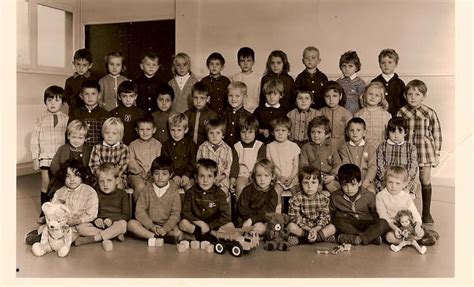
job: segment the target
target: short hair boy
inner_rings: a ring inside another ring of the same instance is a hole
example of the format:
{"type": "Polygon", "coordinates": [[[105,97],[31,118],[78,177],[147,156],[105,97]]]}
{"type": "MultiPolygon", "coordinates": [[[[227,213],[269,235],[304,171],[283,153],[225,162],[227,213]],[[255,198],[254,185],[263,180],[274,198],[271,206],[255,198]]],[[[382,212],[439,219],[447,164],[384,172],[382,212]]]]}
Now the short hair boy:
{"type": "Polygon", "coordinates": [[[111,117],[104,122],[102,129],[102,133],[104,140],[103,142],[95,145],[92,150],[89,166],[93,174],[97,176],[97,171],[100,165],[104,163],[112,163],[117,166],[119,177],[122,177],[123,181],[118,184],[118,188],[122,189],[126,184],[125,170],[126,171],[130,156],[128,147],[121,141],[123,136],[124,127],[121,119],[115,117],[111,117]]]}
{"type": "Polygon", "coordinates": [[[335,145],[331,141],[330,137],[331,133],[330,122],[325,116],[318,116],[311,121],[308,127],[308,134],[310,141],[301,147],[300,168],[304,166],[312,166],[320,170],[322,175],[321,182],[323,185],[325,190],[323,192],[328,195],[327,191],[332,192],[340,188],[336,178],[337,172],[340,165],[340,158],[335,145]]]}
{"type": "Polygon", "coordinates": [[[104,163],[97,169],[97,173],[99,189],[97,193],[99,203],[99,207],[97,217],[93,223],[85,223],[80,227],[81,233],[88,235],[78,237],[74,243],[77,246],[90,243],[98,242],[102,241],[102,245],[105,250],[109,251],[113,249],[113,244],[111,240],[116,237],[121,241],[125,240],[124,236],[127,230],[127,222],[130,218],[131,213],[128,195],[123,189],[116,188],[121,179],[120,179],[118,171],[115,165],[111,163],[104,163]]]}
{"type": "Polygon", "coordinates": [[[100,98],[100,86],[96,80],[87,80],[82,83],[80,96],[84,103],[84,104],[79,107],[71,113],[69,115],[69,122],[70,122],[76,119],[81,120],[88,126],[88,136],[85,144],[92,147],[101,142],[102,138],[101,132],[102,126],[106,119],[112,115],[109,112],[99,106],[98,102],[100,98]]]}
{"type": "Polygon", "coordinates": [[[184,113],[188,120],[190,132],[189,135],[194,142],[198,145],[202,144],[206,140],[207,134],[205,129],[209,121],[213,119],[217,119],[218,117],[217,113],[213,110],[208,107],[207,104],[210,100],[210,95],[209,88],[205,83],[199,82],[193,85],[192,92],[193,107],[184,113]]]}
{"type": "MultiPolygon", "coordinates": [[[[49,173],[51,162],[58,148],[65,143],[64,135],[69,117],[60,110],[64,101],[64,90],[58,86],[49,86],[44,93],[44,103],[46,106],[46,111],[42,113],[40,117],[36,120],[30,142],[30,148],[32,155],[34,170],[40,169],[42,182],[41,186],[40,197],[41,205],[49,200],[49,197],[47,196],[48,186],[50,182],[49,173]]],[[[38,220],[41,224],[45,224],[45,219],[42,210],[38,220]]]]}
{"type": "Polygon", "coordinates": [[[255,111],[254,114],[260,125],[257,138],[264,143],[267,144],[273,141],[275,139],[271,133],[271,120],[277,117],[281,117],[286,115],[285,108],[280,105],[280,100],[283,96],[283,88],[284,90],[283,82],[278,79],[273,79],[266,82],[263,87],[263,92],[265,95],[266,102],[261,104],[255,111]]]}
{"type": "Polygon", "coordinates": [[[161,154],[162,144],[156,139],[153,136],[156,131],[156,127],[154,125],[153,116],[147,115],[142,118],[137,120],[136,125],[136,131],[140,137],[133,141],[129,146],[130,159],[128,165],[128,170],[129,174],[128,179],[130,185],[133,189],[133,203],[136,203],[142,190],[145,188],[149,173],[153,160],[161,154]]]}
{"type": "Polygon", "coordinates": [[[376,157],[376,148],[371,144],[364,140],[366,132],[366,125],[364,120],[354,116],[348,123],[346,129],[346,134],[347,140],[339,149],[339,154],[341,158],[341,164],[351,163],[356,165],[361,169],[362,177],[362,187],[374,193],[375,193],[375,177],[377,172],[376,157]]]}
{"type": "Polygon", "coordinates": [[[223,141],[226,126],[224,121],[217,119],[210,121],[206,128],[208,140],[201,144],[197,150],[196,159],[207,158],[216,162],[218,167],[218,172],[215,181],[216,185],[222,189],[227,194],[229,194],[229,189],[235,185],[236,176],[235,172],[233,178],[230,178],[231,174],[231,170],[233,163],[233,152],[229,145],[223,141]]]}
{"type": "Polygon", "coordinates": [[[317,67],[321,60],[320,55],[319,49],[313,46],[309,46],[304,49],[303,53],[303,57],[302,61],[305,66],[305,70],[302,71],[297,77],[295,81],[295,88],[298,90],[305,88],[312,92],[314,99],[311,107],[315,109],[319,109],[325,106],[325,104],[323,92],[324,86],[328,81],[328,77],[324,73],[320,71],[317,67]]]}
{"type": "Polygon", "coordinates": [[[237,57],[238,64],[241,69],[241,72],[237,73],[230,78],[234,82],[243,82],[247,87],[247,96],[244,100],[244,108],[252,114],[259,105],[260,89],[260,81],[262,77],[259,73],[253,71],[253,67],[255,63],[255,54],[254,50],[248,47],[243,47],[238,50],[237,57]]]}
{"type": "Polygon", "coordinates": [[[407,102],[404,96],[405,84],[399,77],[395,70],[398,65],[399,57],[398,53],[393,49],[383,49],[380,53],[378,57],[379,66],[382,72],[382,73],[371,81],[372,82],[376,81],[380,82],[384,85],[385,89],[385,98],[389,104],[388,112],[394,117],[396,116],[398,109],[407,104],[407,102]]]}
{"type": "Polygon", "coordinates": [[[214,111],[219,115],[222,115],[226,106],[227,98],[227,88],[230,83],[229,79],[221,74],[222,70],[224,69],[225,61],[224,57],[219,53],[215,52],[210,54],[206,60],[206,66],[208,67],[210,74],[202,79],[200,82],[208,86],[209,88],[209,108],[214,111]]]}
{"type": "Polygon", "coordinates": [[[157,95],[158,87],[163,83],[163,79],[161,79],[157,73],[160,67],[159,63],[159,59],[157,55],[153,53],[147,53],[143,55],[140,64],[140,69],[144,72],[134,81],[137,86],[137,96],[136,103],[139,108],[148,113],[152,113],[158,109],[157,104],[157,95]]]}
{"type": "Polygon", "coordinates": [[[169,139],[168,119],[173,111],[173,102],[175,98],[175,94],[172,87],[165,83],[161,85],[158,89],[157,104],[158,109],[154,112],[152,114],[156,131],[153,136],[162,143],[163,143],[169,139]]]}
{"type": "Polygon", "coordinates": [[[73,63],[75,71],[72,76],[66,79],[64,91],[65,101],[69,105],[69,110],[68,114],[71,115],[75,110],[79,108],[83,105],[83,101],[80,97],[82,83],[87,80],[97,80],[96,76],[92,74],[90,70],[93,65],[92,60],[92,56],[89,50],[85,49],[79,49],[74,53],[72,65],[73,63]]]}
{"type": "Polygon", "coordinates": [[[145,116],[145,112],[141,109],[135,105],[137,97],[137,87],[132,81],[126,80],[119,85],[117,90],[118,98],[121,104],[110,112],[113,117],[116,117],[121,119],[124,125],[124,135],[122,140],[127,146],[133,141],[138,138],[135,128],[137,120],[145,116]]]}
{"type": "Polygon", "coordinates": [[[314,100],[314,96],[312,92],[307,88],[304,87],[296,92],[296,108],[290,111],[286,116],[291,119],[292,126],[289,137],[290,140],[298,144],[299,148],[308,141],[308,133],[307,133],[309,122],[314,118],[321,115],[321,114],[318,110],[311,108],[311,106],[314,100]]]}
{"type": "Polygon", "coordinates": [[[194,176],[196,161],[197,145],[193,142],[192,138],[187,135],[188,129],[188,119],[184,113],[177,113],[171,115],[168,121],[170,133],[170,138],[163,144],[162,151],[162,156],[173,160],[174,165],[173,180],[178,187],[181,194],[182,193],[194,185],[194,176]]]}
{"type": "Polygon", "coordinates": [[[181,206],[180,196],[176,187],[170,180],[173,175],[173,163],[171,159],[161,156],[153,160],[150,171],[152,175],[153,179],[152,183],[148,182],[144,190],[139,197],[136,207],[135,214],[136,220],[130,220],[128,224],[128,230],[139,238],[148,239],[149,247],[156,244],[155,238],[163,238],[165,243],[176,244],[181,238],[183,234],[178,228],[177,224],[180,220],[181,206]]]}
{"type": "Polygon", "coordinates": [[[244,108],[244,101],[247,96],[247,88],[244,82],[235,81],[228,85],[228,106],[224,112],[223,119],[225,120],[226,126],[225,142],[231,146],[232,146],[238,141],[240,137],[236,130],[240,119],[251,115],[251,113],[244,108]]]}
{"type": "Polygon", "coordinates": [[[348,243],[356,245],[381,244],[382,241],[381,236],[390,229],[389,228],[387,221],[378,217],[375,202],[375,194],[361,188],[361,173],[359,167],[353,164],[344,164],[339,169],[338,176],[342,189],[336,191],[331,194],[329,209],[331,214],[332,222],[336,228],[338,235],[337,240],[341,243],[348,243]]]}
{"type": "Polygon", "coordinates": [[[218,174],[218,167],[216,162],[210,159],[203,158],[197,161],[197,172],[196,177],[197,185],[194,186],[185,193],[182,212],[182,219],[179,224],[180,230],[188,234],[194,235],[196,240],[200,241],[207,240],[212,240],[210,233],[211,230],[216,230],[223,226],[228,227],[235,227],[231,220],[230,210],[226,195],[215,183],[215,178],[218,174]]]}

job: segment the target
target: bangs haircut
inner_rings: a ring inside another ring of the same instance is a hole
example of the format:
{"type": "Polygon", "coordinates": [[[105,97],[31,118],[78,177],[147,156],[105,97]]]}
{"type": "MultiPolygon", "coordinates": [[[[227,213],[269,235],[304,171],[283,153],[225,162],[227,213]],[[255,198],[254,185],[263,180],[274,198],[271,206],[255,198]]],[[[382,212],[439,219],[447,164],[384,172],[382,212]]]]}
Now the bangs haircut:
{"type": "Polygon", "coordinates": [[[385,88],[383,84],[380,82],[376,81],[370,83],[365,87],[363,95],[361,97],[361,105],[362,107],[366,107],[368,106],[367,101],[367,96],[369,89],[378,89],[381,97],[381,101],[379,105],[383,110],[387,111],[389,106],[388,102],[385,97],[385,88]]]}
{"type": "Polygon", "coordinates": [[[81,85],[81,93],[84,92],[85,89],[90,88],[96,89],[99,94],[101,91],[100,85],[99,85],[98,81],[94,80],[85,80],[81,85]]]}
{"type": "Polygon", "coordinates": [[[259,127],[259,123],[257,119],[252,115],[248,115],[250,116],[243,116],[243,117],[239,119],[239,123],[237,128],[237,132],[240,134],[241,131],[244,130],[249,130],[258,131],[259,127]]]}
{"type": "Polygon", "coordinates": [[[193,96],[195,92],[196,93],[203,94],[207,96],[209,95],[209,86],[201,82],[198,82],[194,84],[191,91],[193,96]]]}
{"type": "Polygon", "coordinates": [[[389,132],[394,132],[397,130],[401,132],[403,131],[405,133],[405,137],[407,135],[408,127],[408,125],[406,121],[403,117],[395,117],[390,119],[387,125],[386,134],[386,138],[390,137],[389,136],[389,132]]]}
{"type": "Polygon", "coordinates": [[[288,131],[291,131],[291,128],[292,124],[290,119],[286,116],[282,116],[282,117],[275,118],[271,120],[270,124],[273,131],[276,127],[281,126],[282,126],[288,129],[288,131]]]}
{"type": "Polygon", "coordinates": [[[85,165],[82,161],[83,160],[75,159],[69,159],[62,164],[60,169],[58,175],[60,179],[64,184],[66,177],[68,168],[77,176],[81,178],[82,182],[86,184],[91,185],[91,184],[93,180],[92,174],[89,167],[85,165]]]}
{"type": "Polygon", "coordinates": [[[231,82],[228,86],[228,91],[230,92],[232,90],[238,90],[241,94],[242,95],[247,95],[247,88],[246,84],[240,81],[233,81],[235,82],[231,82]]]}
{"type": "Polygon", "coordinates": [[[51,98],[52,99],[57,98],[61,100],[64,104],[65,95],[64,94],[64,89],[61,87],[54,85],[53,86],[49,86],[44,92],[44,102],[46,105],[47,99],[51,98]]]}
{"type": "Polygon", "coordinates": [[[212,60],[218,60],[221,64],[222,66],[225,65],[225,60],[221,53],[215,52],[214,52],[210,54],[206,60],[206,66],[210,66],[209,65],[212,60]]]}
{"type": "MultiPolygon", "coordinates": [[[[322,183],[320,182],[321,176],[321,171],[317,168],[316,167],[307,165],[300,168],[298,173],[298,177],[300,184],[302,183],[303,179],[309,179],[314,178],[318,180],[318,183],[322,183]]],[[[319,184],[319,185],[323,186],[320,184],[319,184]]]]}
{"type": "Polygon", "coordinates": [[[237,61],[240,61],[240,58],[251,58],[253,62],[254,60],[255,62],[255,54],[254,50],[248,47],[243,47],[239,49],[237,53],[237,61]]]}
{"type": "Polygon", "coordinates": [[[381,60],[385,57],[388,57],[392,59],[398,64],[399,59],[399,55],[397,53],[394,49],[386,48],[388,49],[383,49],[379,54],[378,59],[380,64],[381,60]]]}
{"type": "Polygon", "coordinates": [[[120,118],[116,117],[111,117],[107,119],[102,126],[101,132],[102,136],[103,136],[106,129],[109,128],[113,127],[117,128],[117,130],[119,134],[119,140],[121,141],[123,137],[124,131],[124,126],[123,122],[120,118]]]}
{"type": "Polygon", "coordinates": [[[92,62],[92,55],[88,49],[80,49],[75,52],[73,57],[73,61],[80,60],[85,60],[89,62],[90,65],[92,62]]]}
{"type": "Polygon", "coordinates": [[[276,182],[275,171],[276,168],[273,162],[266,158],[262,158],[264,159],[261,159],[256,162],[252,171],[251,179],[255,182],[254,183],[256,182],[255,175],[257,167],[262,167],[265,171],[267,173],[272,176],[271,185],[272,187],[275,183],[276,182]]]}
{"type": "Polygon", "coordinates": [[[82,132],[84,136],[87,136],[88,131],[88,127],[86,123],[81,120],[72,120],[67,126],[67,137],[69,137],[72,133],[77,132],[82,132]]]}
{"type": "Polygon", "coordinates": [[[173,127],[182,125],[184,129],[187,129],[188,127],[188,120],[187,116],[183,113],[173,113],[168,119],[168,125],[170,129],[173,127]]]}
{"type": "Polygon", "coordinates": [[[296,91],[296,98],[297,98],[299,94],[309,94],[312,102],[313,100],[314,102],[314,95],[312,91],[307,87],[302,87],[296,91]]]}
{"type": "Polygon", "coordinates": [[[405,96],[406,96],[410,88],[414,89],[415,87],[419,91],[424,95],[426,95],[428,89],[425,83],[422,81],[418,79],[414,79],[406,84],[405,89],[405,96]]]}
{"type": "Polygon", "coordinates": [[[149,123],[153,125],[154,128],[155,126],[155,124],[153,116],[149,114],[146,114],[146,115],[138,119],[135,124],[135,126],[138,130],[140,124],[147,123],[149,123]]]}
{"type": "Polygon", "coordinates": [[[202,158],[198,160],[196,166],[196,175],[197,175],[199,168],[203,168],[203,169],[211,171],[214,175],[215,176],[217,176],[218,171],[218,167],[216,162],[213,160],[206,158],[202,158]]]}
{"type": "Polygon", "coordinates": [[[175,96],[173,88],[168,84],[166,83],[162,83],[158,88],[157,94],[159,98],[160,95],[169,95],[171,99],[171,101],[174,101],[175,96]]]}
{"type": "Polygon", "coordinates": [[[282,81],[278,79],[271,79],[265,83],[263,88],[265,95],[274,92],[276,92],[282,95],[283,98],[284,94],[283,93],[284,89],[284,85],[282,81]]]}
{"type": "Polygon", "coordinates": [[[113,51],[109,53],[104,57],[104,59],[106,67],[106,71],[108,71],[108,64],[110,59],[113,58],[121,58],[122,60],[122,68],[121,72],[126,72],[127,70],[127,69],[124,63],[125,61],[124,55],[121,53],[117,51],[113,51]]]}
{"type": "Polygon", "coordinates": [[[169,171],[170,174],[172,174],[174,170],[173,161],[169,158],[164,156],[160,156],[156,158],[155,158],[152,163],[151,166],[150,171],[152,174],[157,170],[165,170],[169,171]]]}
{"type": "Polygon", "coordinates": [[[97,178],[100,178],[100,175],[103,173],[112,173],[115,178],[117,178],[119,175],[119,171],[116,165],[110,162],[107,162],[100,165],[96,172],[97,178]]]}
{"type": "Polygon", "coordinates": [[[159,58],[157,54],[152,52],[147,52],[149,53],[145,53],[142,57],[140,63],[143,63],[145,60],[147,58],[153,61],[159,61],[159,58]]]}
{"type": "Polygon", "coordinates": [[[310,122],[308,126],[308,137],[311,138],[311,132],[313,128],[319,127],[323,127],[326,135],[329,135],[331,132],[330,121],[324,116],[318,116],[313,119],[310,122]]]}
{"type": "Polygon", "coordinates": [[[208,132],[215,129],[219,129],[222,131],[223,135],[224,136],[225,136],[226,130],[226,124],[224,120],[218,119],[211,119],[213,120],[209,120],[208,124],[206,126],[206,134],[210,133],[208,132]]]}
{"type": "Polygon", "coordinates": [[[344,106],[346,101],[346,96],[343,88],[338,82],[334,81],[328,81],[325,85],[323,94],[326,95],[326,93],[332,90],[342,96],[340,102],[339,100],[339,105],[342,106],[344,106]]]}
{"type": "Polygon", "coordinates": [[[120,98],[121,93],[134,93],[136,96],[137,92],[137,87],[135,83],[130,80],[126,80],[119,84],[118,88],[117,89],[117,94],[120,98]]]}
{"type": "Polygon", "coordinates": [[[340,166],[337,177],[341,186],[348,183],[352,183],[356,180],[358,184],[359,183],[361,182],[361,171],[359,167],[357,165],[353,164],[345,164],[341,166],[340,166]]]}
{"type": "Polygon", "coordinates": [[[339,63],[339,67],[342,68],[342,64],[350,64],[350,63],[354,64],[356,68],[356,72],[360,71],[361,67],[361,64],[360,59],[356,52],[354,51],[348,51],[341,55],[339,63]]]}
{"type": "Polygon", "coordinates": [[[283,64],[283,67],[282,74],[287,74],[290,70],[290,64],[287,57],[286,53],[280,50],[273,50],[269,55],[266,64],[266,74],[270,73],[271,71],[271,62],[272,58],[277,57],[278,57],[282,60],[283,64]]]}
{"type": "Polygon", "coordinates": [[[402,180],[404,184],[405,183],[408,183],[409,177],[407,170],[404,167],[400,166],[390,166],[386,171],[384,177],[384,179],[385,185],[389,177],[394,177],[402,180]]]}

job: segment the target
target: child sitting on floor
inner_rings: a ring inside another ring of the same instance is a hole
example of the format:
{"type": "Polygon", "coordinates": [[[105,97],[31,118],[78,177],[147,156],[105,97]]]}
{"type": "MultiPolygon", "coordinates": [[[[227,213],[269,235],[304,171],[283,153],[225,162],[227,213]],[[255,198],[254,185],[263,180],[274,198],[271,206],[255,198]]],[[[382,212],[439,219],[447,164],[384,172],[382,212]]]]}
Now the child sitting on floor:
{"type": "Polygon", "coordinates": [[[288,231],[294,235],[291,240],[294,245],[299,244],[327,241],[330,242],[335,242],[335,229],[334,225],[330,224],[329,202],[329,198],[322,193],[322,185],[318,184],[321,177],[320,171],[314,167],[308,166],[303,166],[299,172],[299,179],[301,191],[295,194],[289,201],[289,210],[288,214],[292,220],[287,227],[288,231]]]}
{"type": "Polygon", "coordinates": [[[240,197],[238,197],[238,222],[244,227],[252,226],[254,231],[261,235],[265,234],[266,230],[265,215],[267,213],[275,212],[278,200],[278,196],[274,189],[275,179],[275,167],[273,163],[267,159],[260,159],[255,165],[252,174],[252,183],[244,188],[240,197]]]}
{"type": "Polygon", "coordinates": [[[182,212],[182,219],[179,224],[179,229],[188,234],[194,235],[195,239],[199,241],[208,240],[214,239],[210,234],[210,230],[216,230],[222,227],[235,227],[231,220],[230,209],[226,194],[215,184],[215,179],[218,173],[218,167],[216,162],[210,159],[203,158],[197,161],[197,176],[196,174],[197,185],[194,186],[185,193],[182,212]]]}
{"type": "Polygon", "coordinates": [[[99,190],[98,194],[99,206],[97,217],[93,223],[85,223],[80,229],[82,236],[78,237],[74,243],[77,246],[90,243],[101,242],[104,249],[109,252],[113,247],[112,239],[116,237],[121,241],[125,240],[124,236],[127,230],[127,222],[130,218],[130,207],[128,194],[124,190],[116,188],[121,179],[118,175],[118,171],[115,165],[111,163],[105,163],[100,165],[97,171],[99,190]]]}
{"type": "Polygon", "coordinates": [[[152,183],[148,182],[145,188],[139,197],[136,206],[135,214],[136,220],[130,220],[128,224],[128,231],[140,238],[145,239],[149,239],[149,245],[154,245],[155,241],[154,238],[163,238],[164,242],[174,244],[180,240],[183,233],[179,230],[177,225],[180,219],[181,205],[180,196],[175,184],[170,180],[173,174],[173,165],[171,159],[164,157],[157,157],[153,162],[150,169],[153,179],[152,183]]]}

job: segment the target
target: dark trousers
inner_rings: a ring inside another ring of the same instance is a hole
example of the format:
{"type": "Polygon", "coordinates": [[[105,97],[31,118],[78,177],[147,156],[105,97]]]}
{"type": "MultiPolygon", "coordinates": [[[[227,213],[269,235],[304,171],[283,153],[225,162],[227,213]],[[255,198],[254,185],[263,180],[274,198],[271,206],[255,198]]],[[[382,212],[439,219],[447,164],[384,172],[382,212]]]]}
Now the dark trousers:
{"type": "Polygon", "coordinates": [[[353,235],[358,235],[361,239],[363,244],[366,245],[379,236],[381,236],[391,229],[390,228],[386,220],[382,219],[372,220],[360,220],[353,218],[349,218],[335,217],[332,222],[335,226],[338,233],[348,234],[353,235]]]}

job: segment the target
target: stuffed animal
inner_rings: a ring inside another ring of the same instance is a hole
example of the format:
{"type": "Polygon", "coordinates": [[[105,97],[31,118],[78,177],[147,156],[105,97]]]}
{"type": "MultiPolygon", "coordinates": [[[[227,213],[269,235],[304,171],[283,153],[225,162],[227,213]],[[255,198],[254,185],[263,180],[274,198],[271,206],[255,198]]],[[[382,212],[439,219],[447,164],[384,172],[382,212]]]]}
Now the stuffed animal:
{"type": "Polygon", "coordinates": [[[268,251],[277,251],[275,250],[287,251],[289,246],[288,241],[289,234],[285,226],[289,223],[289,218],[286,214],[272,213],[266,213],[266,220],[268,224],[264,244],[264,249],[268,251]]]}
{"type": "Polygon", "coordinates": [[[41,240],[39,243],[35,243],[32,247],[32,252],[37,256],[42,256],[50,252],[55,251],[57,252],[59,257],[65,257],[69,252],[72,241],[72,229],[67,224],[70,215],[70,211],[66,205],[47,202],[43,204],[42,209],[45,215],[46,221],[46,225],[41,234],[41,240]]]}
{"type": "Polygon", "coordinates": [[[401,234],[397,236],[402,241],[397,245],[392,244],[391,247],[392,251],[399,252],[404,246],[411,245],[417,249],[420,254],[425,254],[427,250],[425,246],[420,246],[416,240],[422,239],[424,232],[422,229],[421,233],[417,233],[415,229],[415,225],[412,213],[408,210],[399,210],[395,217],[395,225],[397,225],[401,231],[401,234]]]}

